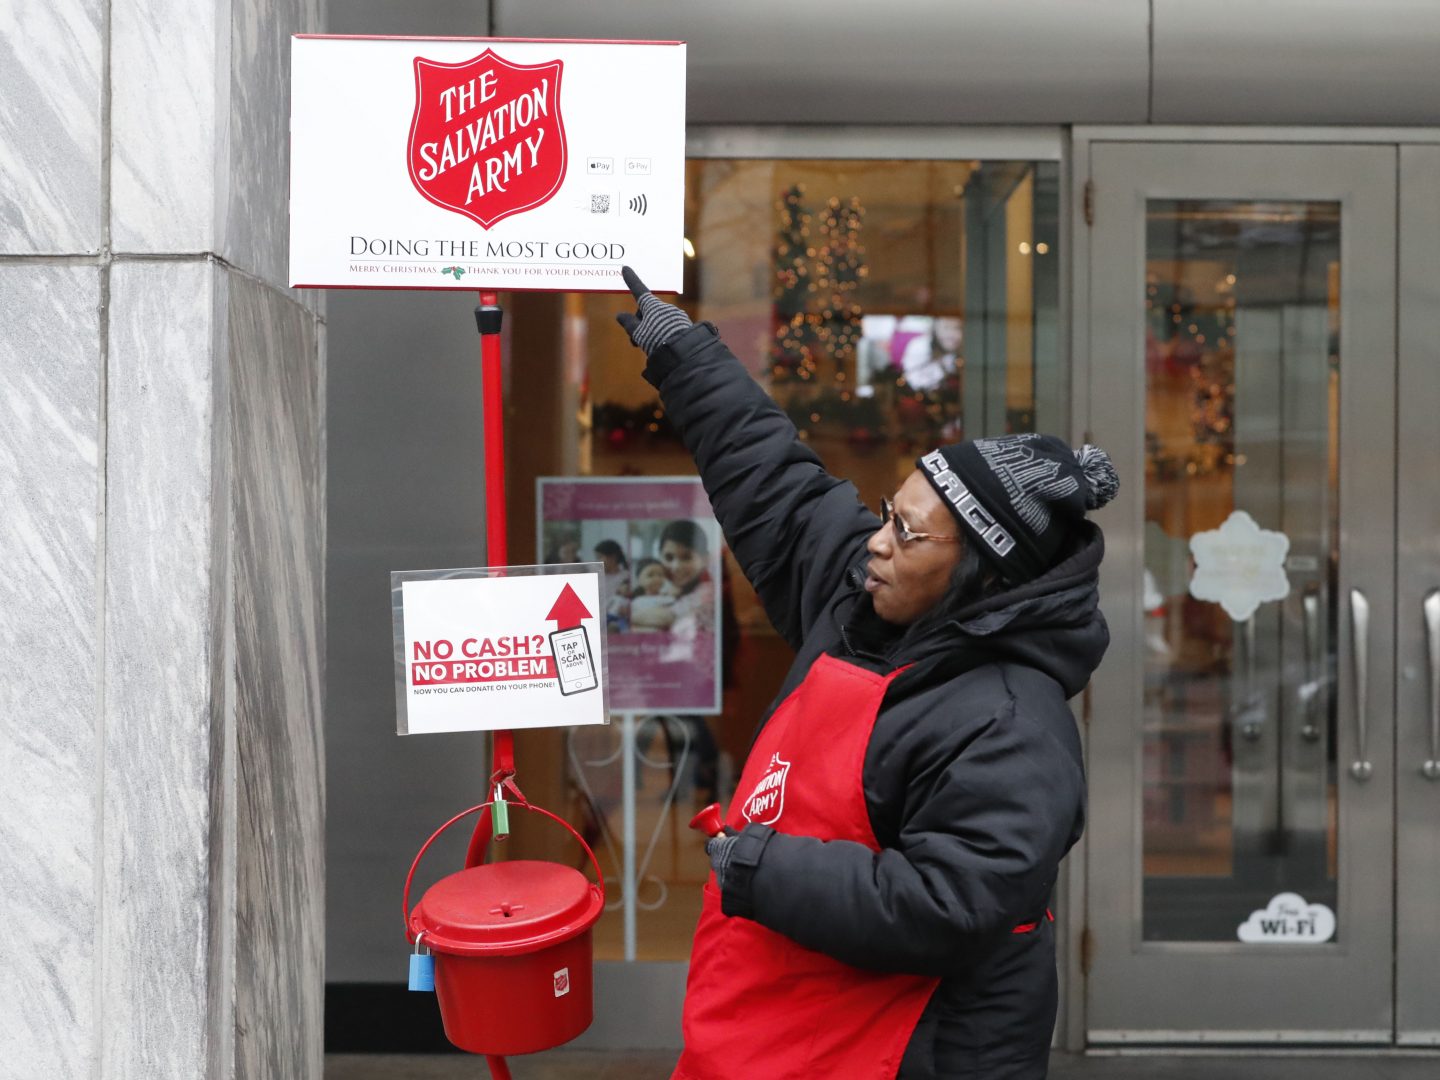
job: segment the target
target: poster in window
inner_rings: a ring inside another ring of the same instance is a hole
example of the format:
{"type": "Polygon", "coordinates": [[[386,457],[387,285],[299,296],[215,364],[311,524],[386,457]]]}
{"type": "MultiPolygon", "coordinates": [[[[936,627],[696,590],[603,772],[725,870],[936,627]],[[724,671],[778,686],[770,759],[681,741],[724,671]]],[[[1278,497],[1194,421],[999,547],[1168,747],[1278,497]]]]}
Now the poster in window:
{"type": "Polygon", "coordinates": [[[537,481],[538,559],[546,565],[601,562],[605,636],[610,678],[610,708],[617,712],[717,714],[721,706],[721,533],[699,479],[683,477],[542,477],[537,481]]]}

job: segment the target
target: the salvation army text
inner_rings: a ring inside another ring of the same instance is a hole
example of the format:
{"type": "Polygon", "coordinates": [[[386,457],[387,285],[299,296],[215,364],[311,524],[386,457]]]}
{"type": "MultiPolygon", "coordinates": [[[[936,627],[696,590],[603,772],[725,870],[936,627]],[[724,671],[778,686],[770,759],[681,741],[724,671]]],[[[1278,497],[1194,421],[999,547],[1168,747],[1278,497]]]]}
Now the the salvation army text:
{"type": "Polygon", "coordinates": [[[498,93],[496,72],[492,67],[471,78],[445,88],[437,94],[446,126],[471,118],[439,140],[420,143],[418,153],[424,164],[418,171],[419,179],[427,182],[474,157],[465,203],[489,191],[504,191],[514,177],[537,165],[546,130],[535,123],[549,113],[550,79],[541,77],[539,84],[511,99],[492,104],[498,93]],[[512,144],[486,156],[485,151],[501,141],[512,140],[512,144]]]}

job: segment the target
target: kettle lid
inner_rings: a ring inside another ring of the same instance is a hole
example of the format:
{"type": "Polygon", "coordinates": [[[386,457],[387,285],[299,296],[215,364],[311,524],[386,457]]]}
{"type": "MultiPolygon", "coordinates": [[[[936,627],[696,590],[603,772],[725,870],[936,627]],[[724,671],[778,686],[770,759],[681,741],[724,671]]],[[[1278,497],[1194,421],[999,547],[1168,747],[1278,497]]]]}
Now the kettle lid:
{"type": "Polygon", "coordinates": [[[533,951],[576,936],[590,928],[603,912],[603,898],[598,888],[575,868],[547,861],[519,860],[477,866],[448,875],[429,888],[410,916],[411,933],[424,933],[424,943],[436,952],[464,955],[508,955],[533,951]]]}

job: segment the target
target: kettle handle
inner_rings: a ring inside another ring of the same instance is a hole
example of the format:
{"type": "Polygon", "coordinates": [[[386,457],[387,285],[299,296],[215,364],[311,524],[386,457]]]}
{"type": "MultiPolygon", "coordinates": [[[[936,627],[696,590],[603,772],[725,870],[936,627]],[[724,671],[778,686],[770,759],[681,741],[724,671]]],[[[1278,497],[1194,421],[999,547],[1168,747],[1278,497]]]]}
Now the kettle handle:
{"type": "MultiPolygon", "coordinates": [[[[464,818],[481,811],[488,811],[492,803],[486,802],[471,807],[458,813],[434,831],[422,846],[412,862],[406,878],[402,903],[402,916],[405,924],[407,940],[413,943],[415,937],[410,928],[410,908],[409,899],[413,878],[421,860],[431,845],[449,828],[464,818]]],[[[603,875],[595,853],[577,830],[561,817],[545,809],[526,802],[512,802],[510,805],[540,814],[560,824],[579,842],[589,858],[597,876],[600,899],[604,903],[605,887],[603,875]]]]}

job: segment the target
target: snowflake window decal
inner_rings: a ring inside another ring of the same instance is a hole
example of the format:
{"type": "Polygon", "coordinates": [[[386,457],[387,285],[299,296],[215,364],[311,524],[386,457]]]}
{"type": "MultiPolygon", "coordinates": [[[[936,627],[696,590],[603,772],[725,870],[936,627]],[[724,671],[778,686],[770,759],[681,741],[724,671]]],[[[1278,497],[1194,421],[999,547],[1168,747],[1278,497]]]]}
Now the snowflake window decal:
{"type": "Polygon", "coordinates": [[[1199,600],[1219,603],[1235,622],[1249,620],[1262,603],[1284,599],[1289,594],[1290,584],[1284,566],[1290,541],[1283,533],[1261,528],[1247,512],[1236,509],[1218,529],[1201,532],[1191,537],[1189,546],[1196,565],[1189,587],[1190,594],[1199,600]]]}

